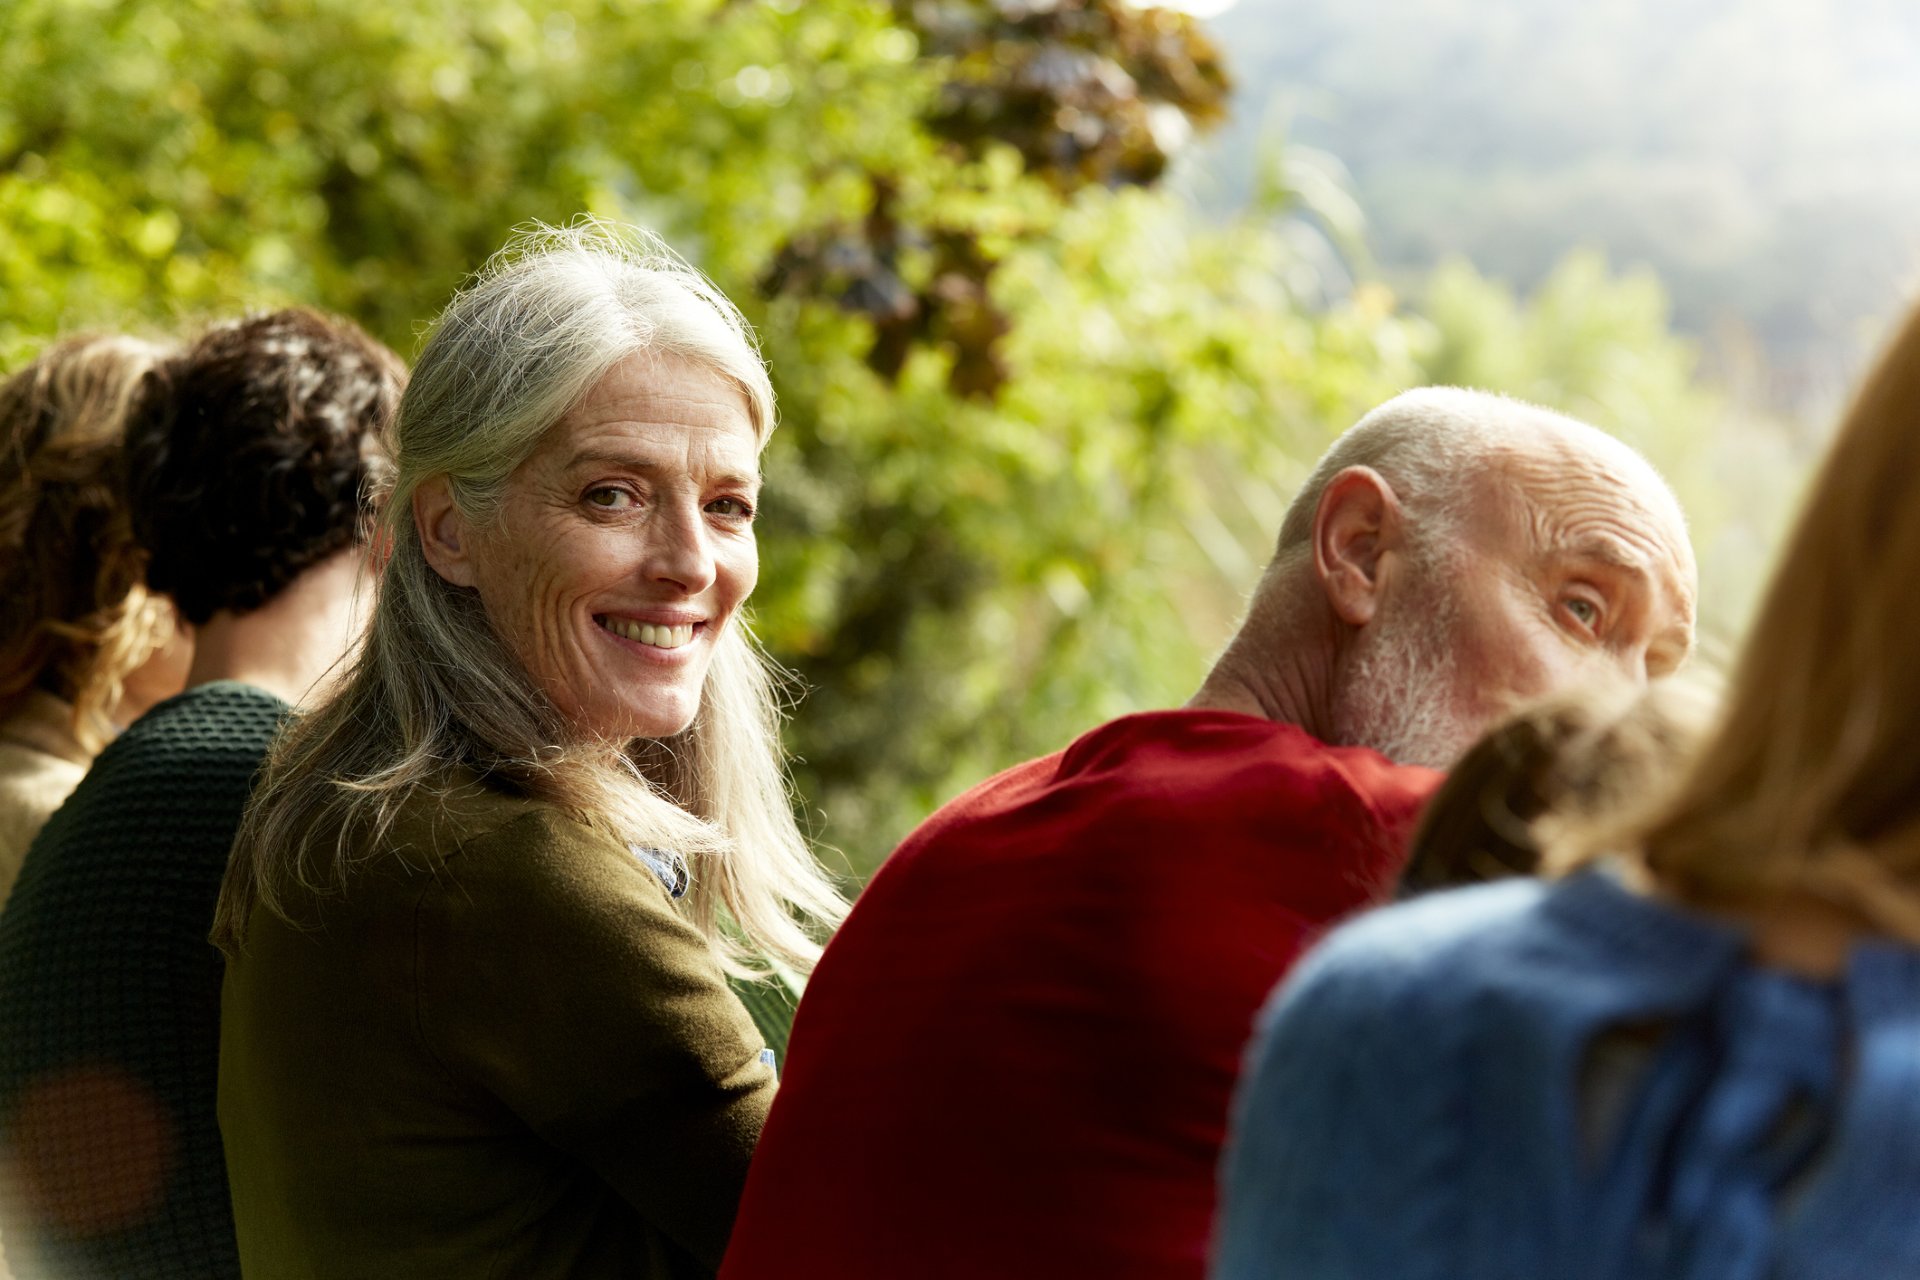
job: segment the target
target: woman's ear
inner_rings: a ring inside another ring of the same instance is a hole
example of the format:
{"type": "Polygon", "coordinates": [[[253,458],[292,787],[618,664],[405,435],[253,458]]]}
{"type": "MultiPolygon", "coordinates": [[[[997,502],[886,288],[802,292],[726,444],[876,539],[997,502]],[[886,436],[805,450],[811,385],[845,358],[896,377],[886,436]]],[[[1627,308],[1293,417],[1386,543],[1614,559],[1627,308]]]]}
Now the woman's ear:
{"type": "Polygon", "coordinates": [[[1336,474],[1323,489],[1313,525],[1312,544],[1316,572],[1335,615],[1351,626],[1364,626],[1375,616],[1382,589],[1382,557],[1386,552],[1399,550],[1404,535],[1401,506],[1386,479],[1367,466],[1352,466],[1336,474]]]}
{"type": "Polygon", "coordinates": [[[411,499],[412,514],[425,558],[432,569],[446,581],[456,586],[471,587],[476,585],[473,560],[473,530],[455,502],[446,476],[433,476],[414,489],[411,499]]]}

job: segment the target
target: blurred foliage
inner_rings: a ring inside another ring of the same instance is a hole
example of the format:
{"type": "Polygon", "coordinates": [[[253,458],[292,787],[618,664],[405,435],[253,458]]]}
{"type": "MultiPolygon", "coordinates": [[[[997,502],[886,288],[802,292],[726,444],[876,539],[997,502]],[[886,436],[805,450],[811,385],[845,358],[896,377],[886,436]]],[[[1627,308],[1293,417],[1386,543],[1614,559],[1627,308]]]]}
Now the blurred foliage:
{"type": "Polygon", "coordinates": [[[1443,263],[1428,281],[1421,312],[1436,331],[1422,368],[1432,382],[1497,388],[1605,426],[1650,457],[1676,486],[1696,495],[1689,509],[1696,522],[1718,520],[1711,486],[1697,468],[1705,461],[1697,438],[1673,430],[1675,425],[1710,421],[1721,409],[1719,398],[1696,383],[1694,349],[1669,337],[1670,304],[1662,282],[1644,269],[1616,278],[1600,252],[1581,249],[1563,259],[1524,303],[1508,285],[1486,278],[1462,258],[1443,263]]]}
{"type": "MultiPolygon", "coordinates": [[[[1146,184],[1159,176],[1196,126],[1211,126],[1224,118],[1227,81],[1217,54],[1191,17],[1165,9],[1141,9],[1122,0],[899,0],[893,8],[941,70],[939,93],[925,113],[927,128],[972,162],[1014,147],[1024,170],[1066,197],[1087,184],[1146,184]]],[[[870,175],[873,203],[863,220],[804,230],[783,247],[762,287],[809,297],[832,296],[875,326],[868,366],[895,382],[915,346],[935,344],[952,354],[947,385],[957,396],[992,399],[1011,375],[999,348],[1013,321],[991,296],[990,281],[1003,251],[1021,234],[1017,225],[985,230],[943,204],[916,210],[903,198],[901,176],[891,169],[870,175]]]]}
{"type": "Polygon", "coordinates": [[[1147,184],[1159,177],[1196,126],[1213,126],[1225,118],[1229,81],[1219,55],[1193,18],[1171,9],[1143,8],[1122,0],[896,0],[895,10],[920,37],[925,53],[946,61],[941,92],[928,122],[937,134],[975,152],[1002,142],[1016,147],[1029,171],[1044,176],[1065,193],[1087,184],[1147,184]]]}
{"type": "Polygon", "coordinates": [[[1187,133],[1220,117],[1227,85],[1217,54],[1186,18],[1105,0],[889,4],[874,0],[387,0],[9,0],[0,81],[0,358],[17,362],[58,332],[85,326],[173,328],[248,305],[307,301],[355,316],[404,352],[453,287],[523,220],[593,212],[654,225],[741,303],[762,333],[784,414],[769,453],[757,627],[810,690],[790,732],[812,829],[863,874],[934,803],[1018,757],[1055,748],[1101,718],[1186,697],[1229,632],[1294,487],[1323,445],[1374,402],[1431,376],[1482,382],[1590,413],[1680,466],[1704,414],[1655,289],[1583,259],[1527,304],[1463,268],[1441,273],[1422,318],[1355,267],[1358,215],[1328,163],[1281,166],[1273,199],[1234,222],[1208,222],[1152,182],[1187,133]],[[1311,218],[1338,233],[1311,254],[1300,229],[1311,218]]]}

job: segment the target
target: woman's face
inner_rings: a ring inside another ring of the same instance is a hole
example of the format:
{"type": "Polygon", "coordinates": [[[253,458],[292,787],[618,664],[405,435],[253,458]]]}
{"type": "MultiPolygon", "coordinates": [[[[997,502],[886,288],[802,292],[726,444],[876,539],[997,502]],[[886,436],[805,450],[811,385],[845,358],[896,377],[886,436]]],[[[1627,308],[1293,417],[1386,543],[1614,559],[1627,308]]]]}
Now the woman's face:
{"type": "Polygon", "coordinates": [[[611,369],[576,408],[554,426],[510,478],[498,522],[473,531],[471,578],[497,633],[584,737],[615,741],[673,735],[692,723],[715,647],[755,585],[758,565],[753,520],[759,490],[758,449],[745,392],[723,376],[675,356],[631,355],[611,369]]]}

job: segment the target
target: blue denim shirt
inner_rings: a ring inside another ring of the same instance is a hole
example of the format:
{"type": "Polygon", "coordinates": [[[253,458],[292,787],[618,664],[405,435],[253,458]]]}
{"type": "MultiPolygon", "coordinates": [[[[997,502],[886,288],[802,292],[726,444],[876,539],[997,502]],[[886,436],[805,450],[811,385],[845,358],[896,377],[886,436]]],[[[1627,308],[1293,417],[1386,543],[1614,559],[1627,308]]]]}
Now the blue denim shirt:
{"type": "Polygon", "coordinates": [[[1920,953],[1895,944],[1859,944],[1842,980],[1818,984],[1749,963],[1740,931],[1630,892],[1602,871],[1551,884],[1515,882],[1446,894],[1377,912],[1338,931],[1281,988],[1263,1016],[1235,1106],[1213,1276],[1226,1280],[1284,1277],[1317,1280],[1843,1280],[1920,1276],[1920,953]]]}

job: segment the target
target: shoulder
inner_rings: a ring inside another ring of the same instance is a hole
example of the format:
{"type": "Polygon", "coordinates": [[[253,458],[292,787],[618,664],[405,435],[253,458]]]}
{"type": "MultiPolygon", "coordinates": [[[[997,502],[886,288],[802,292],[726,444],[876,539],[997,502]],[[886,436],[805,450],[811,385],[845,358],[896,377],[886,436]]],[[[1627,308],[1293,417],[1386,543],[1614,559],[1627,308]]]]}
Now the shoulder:
{"type": "Polygon", "coordinates": [[[414,852],[428,852],[462,881],[483,879],[509,887],[533,887],[558,875],[567,880],[612,868],[645,872],[644,863],[604,825],[547,801],[515,793],[466,774],[430,790],[422,788],[407,800],[396,817],[388,843],[403,858],[414,852]]]}
{"type": "Polygon", "coordinates": [[[76,803],[113,805],[138,795],[141,806],[165,799],[224,797],[250,792],[253,779],[291,708],[283,700],[251,686],[225,681],[196,687],[159,704],[137,719],[103,750],[76,794],[76,803]]]}
{"type": "Polygon", "coordinates": [[[62,802],[88,770],[87,766],[20,744],[0,742],[0,799],[6,812],[36,813],[42,819],[62,802]]]}
{"type": "Polygon", "coordinates": [[[681,917],[658,874],[636,852],[605,827],[550,803],[478,786],[462,786],[433,797],[416,797],[396,824],[390,852],[414,872],[431,868],[421,887],[429,904],[422,907],[461,931],[530,933],[548,929],[591,932],[601,930],[622,940],[620,946],[706,946],[695,930],[681,917]]]}
{"type": "Polygon", "coordinates": [[[572,819],[555,806],[492,783],[467,770],[459,769],[413,787],[393,812],[390,824],[376,837],[367,837],[377,846],[366,853],[390,855],[409,865],[434,865],[455,857],[475,855],[478,860],[512,847],[548,849],[586,835],[586,823],[572,819]]]}
{"type": "Polygon", "coordinates": [[[185,749],[219,750],[225,748],[261,749],[272,738],[285,718],[293,713],[290,705],[277,696],[247,683],[222,680],[196,686],[159,704],[140,717],[109,747],[185,749]]]}
{"type": "MultiPolygon", "coordinates": [[[[1487,1033],[1484,997],[1506,934],[1532,915],[1542,894],[1533,882],[1507,882],[1375,911],[1332,932],[1277,988],[1258,1018],[1236,1102],[1234,1180],[1293,1185],[1286,1168],[1301,1159],[1324,1169],[1328,1181],[1294,1187],[1305,1203],[1331,1196],[1344,1203],[1360,1164],[1381,1154],[1376,1139],[1389,1130],[1419,1131],[1428,1156],[1448,1145],[1455,1091],[1470,1073],[1461,1070],[1463,1046],[1487,1033]],[[1363,1112],[1369,1139],[1350,1127],[1363,1112]],[[1336,1195],[1333,1165],[1349,1180],[1336,1195]]],[[[1401,1175],[1411,1176],[1412,1149],[1404,1132],[1397,1139],[1401,1175]]]]}
{"type": "Polygon", "coordinates": [[[1424,807],[1444,777],[1429,769],[1395,763],[1370,748],[1327,744],[1295,724],[1274,723],[1258,747],[1259,771],[1246,779],[1251,789],[1277,792],[1289,813],[1307,831],[1319,829],[1343,835],[1356,843],[1370,840],[1382,855],[1400,855],[1424,807]]]}
{"type": "Polygon", "coordinates": [[[1456,1274],[1448,1244],[1459,1203],[1474,1136],[1469,1127],[1474,1111],[1463,1092],[1483,1079],[1462,1046],[1479,1033],[1475,991],[1487,941],[1534,911],[1541,886],[1516,881],[1379,910],[1336,930],[1297,966],[1263,1011],[1236,1095],[1224,1165],[1216,1273],[1224,1276],[1456,1274]]]}
{"type": "Polygon", "coordinates": [[[1156,798],[1181,798],[1208,805],[1249,805],[1259,812],[1327,810],[1347,818],[1397,826],[1412,819],[1439,783],[1441,776],[1429,770],[1396,764],[1367,748],[1328,745],[1297,725],[1238,713],[1209,710],[1178,710],[1125,717],[1081,738],[1065,754],[1064,767],[1109,776],[1156,798]]]}
{"type": "Polygon", "coordinates": [[[1549,887],[1533,880],[1517,880],[1441,894],[1373,911],[1331,932],[1276,991],[1260,1021],[1262,1038],[1273,1038],[1277,1024],[1284,1024],[1284,1038],[1362,1036],[1389,1026],[1397,1039],[1417,1036],[1421,1026],[1449,1021],[1464,1007],[1477,1003],[1489,987],[1511,978],[1510,962],[1536,928],[1549,887]]]}

